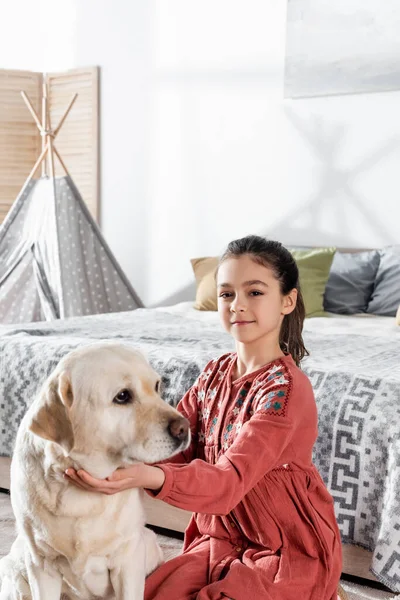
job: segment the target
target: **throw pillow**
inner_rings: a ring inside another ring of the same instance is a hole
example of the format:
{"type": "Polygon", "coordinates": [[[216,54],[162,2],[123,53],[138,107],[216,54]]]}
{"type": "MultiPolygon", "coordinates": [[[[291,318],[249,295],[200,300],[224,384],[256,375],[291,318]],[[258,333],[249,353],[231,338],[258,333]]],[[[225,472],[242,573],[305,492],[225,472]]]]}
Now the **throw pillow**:
{"type": "Polygon", "coordinates": [[[293,250],[289,248],[297,263],[299,270],[300,284],[304,300],[307,317],[318,316],[324,316],[323,298],[331,266],[337,249],[333,247],[323,247],[304,250],[293,250]]]}
{"type": "Polygon", "coordinates": [[[346,253],[336,252],[333,261],[325,291],[324,300],[324,309],[329,312],[341,314],[353,314],[366,312],[371,298],[380,261],[380,256],[377,250],[352,253],[346,253]]]}
{"type": "Polygon", "coordinates": [[[191,262],[195,277],[197,286],[196,295],[196,300],[194,306],[197,310],[212,311],[217,311],[217,289],[215,279],[215,274],[218,263],[218,257],[206,257],[202,258],[191,259],[191,262]]]}
{"type": "Polygon", "coordinates": [[[400,245],[395,245],[384,248],[379,251],[380,255],[380,262],[373,289],[372,297],[368,305],[367,312],[373,314],[385,316],[395,316],[400,302],[400,245]]]}

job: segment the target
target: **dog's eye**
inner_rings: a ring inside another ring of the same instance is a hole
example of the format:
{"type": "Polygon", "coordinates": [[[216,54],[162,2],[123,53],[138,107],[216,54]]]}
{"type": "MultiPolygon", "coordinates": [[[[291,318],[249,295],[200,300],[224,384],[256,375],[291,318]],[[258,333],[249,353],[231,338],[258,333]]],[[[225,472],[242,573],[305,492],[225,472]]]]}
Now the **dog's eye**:
{"type": "Polygon", "coordinates": [[[160,381],[157,381],[155,385],[155,389],[156,393],[159,393],[160,389],[160,381]]]}
{"type": "Polygon", "coordinates": [[[114,403],[119,404],[127,404],[131,402],[132,400],[132,394],[129,390],[125,389],[123,389],[117,394],[113,400],[114,403]]]}

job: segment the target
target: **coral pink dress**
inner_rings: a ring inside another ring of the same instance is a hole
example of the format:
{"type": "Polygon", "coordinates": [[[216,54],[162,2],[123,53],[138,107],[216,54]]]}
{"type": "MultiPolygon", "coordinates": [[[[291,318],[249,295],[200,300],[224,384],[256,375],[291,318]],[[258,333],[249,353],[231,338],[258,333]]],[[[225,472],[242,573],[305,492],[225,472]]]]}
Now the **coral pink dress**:
{"type": "Polygon", "coordinates": [[[311,383],[289,355],[278,359],[258,370],[233,381],[231,375],[238,357],[231,353],[209,363],[194,385],[179,403],[178,410],[189,419],[193,438],[188,450],[159,465],[165,473],[165,482],[159,494],[150,494],[172,505],[194,513],[186,531],[183,554],[161,565],[146,581],[145,600],[217,600],[229,598],[235,600],[336,600],[342,562],[340,536],[333,509],[333,501],[312,461],[312,449],[317,436],[317,411],[311,383]]]}

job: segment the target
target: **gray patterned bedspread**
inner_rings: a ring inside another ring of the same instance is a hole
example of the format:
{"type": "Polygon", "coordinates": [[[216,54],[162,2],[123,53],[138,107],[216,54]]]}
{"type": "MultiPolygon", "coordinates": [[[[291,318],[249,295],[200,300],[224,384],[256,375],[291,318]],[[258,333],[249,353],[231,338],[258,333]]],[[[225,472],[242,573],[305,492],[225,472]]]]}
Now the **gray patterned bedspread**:
{"type": "MultiPolygon", "coordinates": [[[[314,460],[335,499],[335,507],[343,541],[360,545],[373,552],[372,570],[381,581],[394,591],[400,591],[400,329],[386,319],[361,319],[355,317],[342,319],[321,318],[306,320],[305,341],[311,354],[302,365],[313,384],[319,411],[319,437],[315,447],[314,460]]],[[[0,455],[7,456],[11,454],[18,426],[40,385],[62,356],[75,347],[101,339],[119,340],[142,350],[162,377],[164,398],[174,405],[194,381],[208,360],[234,348],[231,338],[222,331],[214,315],[198,313],[198,317],[151,309],[139,309],[133,312],[83,317],[50,323],[36,323],[25,326],[0,326],[0,455]]]]}

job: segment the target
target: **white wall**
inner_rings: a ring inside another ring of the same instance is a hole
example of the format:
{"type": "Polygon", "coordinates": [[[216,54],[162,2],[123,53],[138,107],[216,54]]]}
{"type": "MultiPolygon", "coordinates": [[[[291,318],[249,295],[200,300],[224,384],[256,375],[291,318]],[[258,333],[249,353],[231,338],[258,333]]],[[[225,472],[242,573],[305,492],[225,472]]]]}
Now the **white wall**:
{"type": "Polygon", "coordinates": [[[284,102],[288,148],[287,181],[285,199],[289,206],[289,233],[285,232],[284,221],[274,226],[274,231],[286,241],[307,243],[308,237],[315,244],[370,248],[400,242],[400,231],[398,224],[400,217],[399,195],[400,191],[399,165],[400,161],[400,120],[397,116],[397,107],[400,101],[400,91],[391,93],[352,95],[289,101],[284,102]]]}
{"type": "Polygon", "coordinates": [[[192,276],[189,257],[220,253],[229,240],[250,233],[268,234],[289,243],[370,247],[400,242],[399,164],[400,156],[400,92],[283,101],[286,6],[282,0],[131,0],[75,0],[75,22],[68,21],[62,37],[62,68],[95,64],[101,66],[101,114],[102,228],[109,243],[144,302],[151,305],[192,293],[192,276]],[[70,39],[74,50],[70,66],[65,64],[70,39]]]}
{"type": "Polygon", "coordinates": [[[73,43],[75,32],[76,15],[75,8],[75,0],[0,0],[0,69],[14,69],[36,71],[42,72],[47,71],[69,69],[74,60],[75,52],[73,43]]]}
{"type": "Polygon", "coordinates": [[[193,282],[189,257],[218,253],[231,238],[265,227],[269,219],[260,217],[260,207],[264,212],[266,194],[281,197],[284,146],[281,142],[283,115],[281,108],[285,14],[281,0],[240,2],[229,0],[196,2],[186,0],[119,2],[93,0],[79,3],[76,45],[76,65],[100,64],[102,70],[102,228],[111,246],[146,303],[159,303],[193,282]]]}

